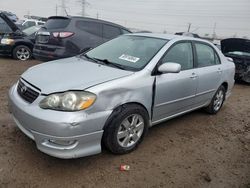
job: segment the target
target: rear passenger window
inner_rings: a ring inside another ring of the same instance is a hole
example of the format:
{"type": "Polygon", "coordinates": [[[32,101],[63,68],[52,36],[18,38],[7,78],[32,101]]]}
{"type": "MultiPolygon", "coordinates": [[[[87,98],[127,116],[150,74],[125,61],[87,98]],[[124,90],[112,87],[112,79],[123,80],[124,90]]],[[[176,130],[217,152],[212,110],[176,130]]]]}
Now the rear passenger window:
{"type": "Polygon", "coordinates": [[[170,62],[175,63],[177,63],[181,65],[181,70],[185,70],[192,69],[193,67],[193,58],[192,47],[191,43],[187,42],[183,43],[180,43],[173,46],[167,53],[163,58],[162,61],[164,63],[170,62]]]}
{"type": "Polygon", "coordinates": [[[0,33],[7,33],[11,32],[11,29],[10,28],[2,18],[0,18],[0,33]]]}
{"type": "Polygon", "coordinates": [[[102,25],[99,23],[90,22],[86,21],[77,21],[76,23],[76,27],[81,30],[89,33],[93,35],[95,35],[99,37],[102,37],[102,25]]]}
{"type": "Polygon", "coordinates": [[[121,32],[120,28],[115,27],[108,25],[104,24],[103,27],[103,38],[108,39],[112,39],[120,35],[121,33],[121,32]]]}
{"type": "Polygon", "coordinates": [[[219,58],[215,52],[213,48],[205,44],[197,43],[195,44],[197,55],[197,61],[198,67],[204,67],[213,65],[220,64],[220,62],[219,58]]]}

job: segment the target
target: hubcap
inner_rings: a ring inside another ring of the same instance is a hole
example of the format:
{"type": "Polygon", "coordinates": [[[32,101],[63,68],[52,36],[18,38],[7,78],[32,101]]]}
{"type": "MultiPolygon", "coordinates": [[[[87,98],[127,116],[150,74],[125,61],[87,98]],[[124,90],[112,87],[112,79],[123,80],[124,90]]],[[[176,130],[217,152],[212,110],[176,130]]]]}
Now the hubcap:
{"type": "Polygon", "coordinates": [[[120,146],[125,147],[130,147],[136,144],[139,140],[142,135],[144,128],[144,121],[141,115],[137,114],[134,114],[129,116],[125,119],[123,121],[120,125],[118,130],[117,137],[118,142],[120,146]]]}
{"type": "Polygon", "coordinates": [[[219,110],[222,105],[224,99],[224,95],[222,90],[221,90],[216,94],[214,102],[214,110],[217,111],[219,110]]]}
{"type": "Polygon", "coordinates": [[[20,60],[24,60],[22,61],[29,59],[30,57],[30,52],[25,48],[20,48],[19,50],[18,48],[17,54],[16,52],[17,58],[20,60]]]}

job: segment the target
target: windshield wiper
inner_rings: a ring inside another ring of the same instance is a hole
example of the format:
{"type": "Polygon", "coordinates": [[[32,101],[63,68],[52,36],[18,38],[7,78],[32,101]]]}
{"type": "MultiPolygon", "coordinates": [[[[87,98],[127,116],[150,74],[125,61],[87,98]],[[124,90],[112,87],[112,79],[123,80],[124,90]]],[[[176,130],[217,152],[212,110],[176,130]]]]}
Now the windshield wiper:
{"type": "Polygon", "coordinates": [[[99,63],[99,60],[96,59],[91,57],[86,54],[83,54],[79,56],[82,57],[82,56],[97,63],[99,63]]]}
{"type": "Polygon", "coordinates": [[[118,64],[112,62],[107,59],[101,59],[95,58],[95,60],[99,61],[105,64],[106,65],[110,65],[117,68],[124,70],[125,70],[125,66],[118,64]]]}

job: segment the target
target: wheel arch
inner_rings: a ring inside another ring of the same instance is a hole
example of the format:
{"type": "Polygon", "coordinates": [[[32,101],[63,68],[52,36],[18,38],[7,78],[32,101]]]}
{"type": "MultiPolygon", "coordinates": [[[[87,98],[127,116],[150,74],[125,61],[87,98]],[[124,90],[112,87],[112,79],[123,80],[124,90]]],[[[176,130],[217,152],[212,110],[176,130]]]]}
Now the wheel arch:
{"type": "Polygon", "coordinates": [[[11,51],[12,54],[14,50],[17,46],[22,46],[20,45],[27,46],[29,48],[32,53],[33,51],[33,47],[34,45],[30,43],[21,41],[20,42],[16,42],[12,49],[12,53],[11,51]]]}
{"type": "Polygon", "coordinates": [[[147,113],[146,115],[148,116],[150,122],[150,117],[151,117],[146,107],[142,104],[138,102],[126,102],[128,103],[121,104],[113,109],[112,113],[110,115],[106,121],[103,127],[103,130],[105,130],[105,129],[108,125],[108,121],[109,123],[110,119],[114,114],[115,113],[119,113],[122,109],[127,107],[128,106],[133,105],[137,105],[143,108],[147,113]]]}
{"type": "Polygon", "coordinates": [[[225,89],[227,93],[228,90],[228,83],[226,81],[221,84],[225,89]]]}

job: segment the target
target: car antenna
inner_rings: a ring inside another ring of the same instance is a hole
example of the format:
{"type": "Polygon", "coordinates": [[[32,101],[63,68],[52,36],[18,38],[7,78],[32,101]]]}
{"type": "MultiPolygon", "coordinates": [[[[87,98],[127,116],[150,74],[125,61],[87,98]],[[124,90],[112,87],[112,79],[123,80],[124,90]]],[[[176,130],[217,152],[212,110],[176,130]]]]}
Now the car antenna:
{"type": "Polygon", "coordinates": [[[64,10],[67,16],[69,16],[67,10],[65,8],[64,10]]]}

